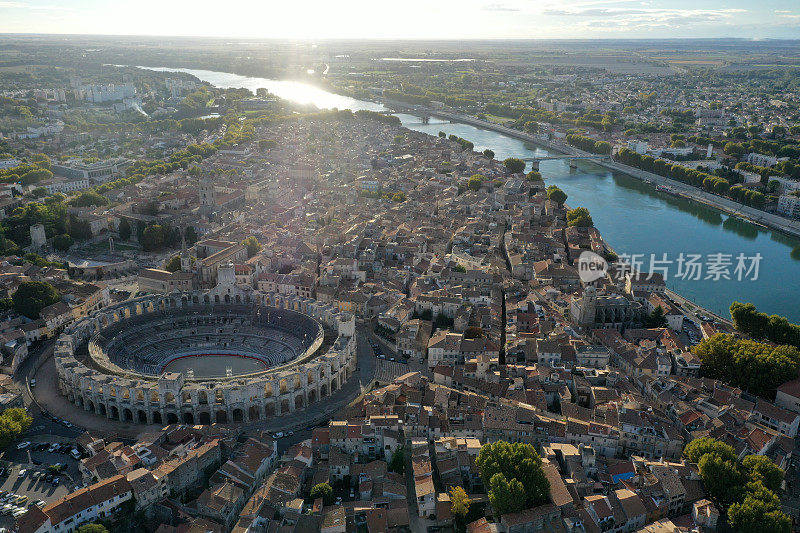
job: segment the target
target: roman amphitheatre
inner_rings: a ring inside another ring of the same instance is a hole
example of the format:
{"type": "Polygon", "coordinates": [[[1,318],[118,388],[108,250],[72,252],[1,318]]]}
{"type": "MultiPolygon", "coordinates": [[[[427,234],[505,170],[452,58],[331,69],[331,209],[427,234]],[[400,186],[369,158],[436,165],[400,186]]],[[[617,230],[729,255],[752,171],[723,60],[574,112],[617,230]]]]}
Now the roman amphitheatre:
{"type": "Polygon", "coordinates": [[[311,299],[250,291],[242,293],[218,290],[144,296],[105,308],[68,328],[58,339],[54,353],[60,393],[77,406],[98,416],[129,423],[154,424],[172,424],[250,423],[288,414],[321,401],[343,386],[356,368],[355,320],[353,316],[311,299]]]}

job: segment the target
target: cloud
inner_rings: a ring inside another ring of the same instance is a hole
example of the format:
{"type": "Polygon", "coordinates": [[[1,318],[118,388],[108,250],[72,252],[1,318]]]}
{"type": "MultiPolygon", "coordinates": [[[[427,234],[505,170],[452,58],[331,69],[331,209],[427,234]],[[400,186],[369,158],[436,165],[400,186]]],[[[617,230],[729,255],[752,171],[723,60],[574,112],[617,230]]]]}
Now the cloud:
{"type": "Polygon", "coordinates": [[[22,9],[35,10],[48,11],[46,10],[55,11],[70,11],[72,8],[53,5],[41,5],[12,1],[0,1],[0,9],[6,8],[9,9],[22,9]]]}
{"type": "Polygon", "coordinates": [[[781,18],[792,19],[800,19],[800,14],[795,14],[791,11],[787,10],[775,10],[774,12],[777,16],[781,18]]]}
{"type": "Polygon", "coordinates": [[[506,4],[498,3],[494,3],[492,4],[488,4],[482,7],[482,10],[486,11],[503,12],[517,12],[521,9],[506,4]]]}
{"type": "Polygon", "coordinates": [[[600,31],[638,30],[660,28],[684,28],[691,25],[715,23],[719,24],[728,23],[735,15],[748,12],[743,9],[679,9],[632,7],[596,7],[584,4],[562,9],[547,8],[543,13],[550,16],[573,17],[582,19],[575,25],[600,31]]]}

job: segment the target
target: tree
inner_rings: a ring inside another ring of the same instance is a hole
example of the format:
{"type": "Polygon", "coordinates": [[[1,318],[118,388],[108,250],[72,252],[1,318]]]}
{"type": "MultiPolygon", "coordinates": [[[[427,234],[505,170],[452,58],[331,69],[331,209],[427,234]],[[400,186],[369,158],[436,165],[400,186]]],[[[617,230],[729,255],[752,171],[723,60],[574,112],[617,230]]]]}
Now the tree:
{"type": "Polygon", "coordinates": [[[566,215],[568,226],[573,227],[593,227],[593,221],[587,208],[581,207],[569,210],[566,215]]]}
{"type": "Polygon", "coordinates": [[[181,256],[177,254],[170,258],[170,259],[165,265],[164,269],[169,272],[177,272],[181,267],[181,256]]]}
{"type": "Polygon", "coordinates": [[[458,521],[463,522],[469,511],[470,506],[472,502],[463,487],[459,486],[456,486],[451,489],[449,493],[451,504],[451,511],[458,521]]]}
{"type": "Polygon", "coordinates": [[[80,193],[81,194],[69,202],[72,205],[77,207],[100,206],[106,205],[110,202],[106,197],[92,190],[91,190],[80,193]]]}
{"type": "Polygon", "coordinates": [[[35,198],[41,198],[47,195],[47,189],[43,187],[36,187],[31,191],[31,195],[35,198]]]}
{"type": "Polygon", "coordinates": [[[145,251],[152,251],[157,250],[163,247],[165,243],[166,237],[165,227],[158,224],[152,224],[145,227],[140,238],[140,243],[145,251]]]}
{"type": "Polygon", "coordinates": [[[767,489],[776,493],[780,490],[781,484],[784,478],[784,471],[772,462],[768,457],[760,455],[748,455],[742,460],[742,465],[751,481],[757,481],[762,483],[767,489]]]}
{"type": "Polygon", "coordinates": [[[540,172],[535,170],[530,170],[526,175],[526,180],[530,182],[541,182],[543,181],[542,176],[540,172]]]}
{"type": "Polygon", "coordinates": [[[130,224],[126,218],[121,218],[120,220],[118,229],[119,235],[122,240],[129,240],[131,236],[132,232],[132,228],[131,228],[130,224]]]}
{"type": "Polygon", "coordinates": [[[766,339],[778,344],[786,344],[800,348],[800,325],[790,323],[785,317],[758,312],[755,306],[751,303],[733,302],[730,307],[730,312],[736,329],[756,339],[766,339]]]}
{"type": "Polygon", "coordinates": [[[90,524],[85,524],[78,528],[77,533],[109,533],[107,528],[101,524],[97,523],[88,523],[90,524]]]}
{"type": "Polygon", "coordinates": [[[194,227],[190,225],[185,228],[184,233],[184,237],[188,245],[192,245],[197,242],[198,238],[197,232],[194,227]]]}
{"type": "Polygon", "coordinates": [[[405,451],[403,447],[399,447],[392,455],[391,459],[388,466],[389,471],[397,473],[403,475],[405,470],[405,451]]]}
{"type": "Polygon", "coordinates": [[[747,494],[742,502],[731,505],[728,511],[728,522],[732,530],[741,533],[790,533],[792,529],[791,518],[781,511],[780,499],[758,482],[747,484],[747,494]]]}
{"type": "Polygon", "coordinates": [[[479,175],[473,175],[468,182],[468,186],[470,190],[477,192],[481,187],[483,183],[483,178],[479,175]]]}
{"type": "Polygon", "coordinates": [[[547,188],[547,198],[556,203],[561,207],[565,203],[567,198],[568,198],[567,194],[563,192],[560,188],[554,185],[552,185],[547,188]]]}
{"type": "Polygon", "coordinates": [[[645,321],[648,328],[663,328],[666,324],[666,319],[665,315],[664,310],[660,304],[647,317],[645,321]]]}
{"type": "Polygon", "coordinates": [[[727,460],[735,461],[737,456],[733,447],[725,443],[710,437],[704,437],[693,440],[684,447],[683,454],[690,462],[698,463],[704,454],[713,453],[727,460]]]}
{"type": "Polygon", "coordinates": [[[72,237],[68,234],[61,234],[54,237],[53,242],[53,247],[60,251],[64,251],[68,250],[73,243],[72,237]]]}
{"type": "Polygon", "coordinates": [[[326,482],[315,485],[310,492],[310,497],[313,499],[322,498],[324,505],[331,505],[334,501],[333,489],[332,489],[331,485],[326,482]]]}
{"type": "Polygon", "coordinates": [[[495,155],[494,151],[490,149],[485,149],[483,152],[483,154],[486,158],[490,160],[494,159],[495,155]]]}
{"type": "Polygon", "coordinates": [[[507,480],[505,476],[501,473],[496,473],[490,480],[488,484],[488,497],[494,511],[499,515],[516,512],[526,508],[526,496],[525,489],[521,482],[516,479],[507,480]]]}
{"type": "Polygon", "coordinates": [[[738,500],[741,496],[742,486],[745,478],[737,462],[722,457],[714,453],[707,453],[701,457],[698,464],[704,487],[713,500],[726,507],[738,500]]]}
{"type": "Polygon", "coordinates": [[[776,388],[781,384],[797,377],[800,369],[800,350],[792,346],[784,345],[779,346],[742,339],[737,339],[730,335],[718,334],[710,338],[705,339],[692,348],[692,352],[701,360],[704,376],[720,379],[734,386],[744,388],[749,392],[764,397],[773,397],[776,388]]]}
{"type": "Polygon", "coordinates": [[[550,493],[550,485],[543,471],[541,458],[532,445],[521,443],[510,443],[503,441],[498,441],[493,443],[487,443],[480,450],[477,460],[477,464],[481,478],[485,486],[491,488],[491,483],[496,474],[501,474],[508,489],[514,491],[512,480],[518,481],[523,487],[524,497],[522,502],[523,508],[534,507],[548,501],[550,493]]]}
{"type": "Polygon", "coordinates": [[[474,326],[469,326],[464,332],[463,337],[466,339],[473,339],[482,338],[484,335],[483,331],[480,327],[474,326]]]}
{"type": "Polygon", "coordinates": [[[43,308],[58,302],[61,300],[61,296],[55,288],[47,282],[33,281],[27,281],[20,284],[16,291],[12,296],[15,310],[19,313],[29,318],[34,319],[39,318],[39,313],[43,308]]]}
{"type": "Polygon", "coordinates": [[[241,244],[247,247],[248,258],[254,257],[257,253],[261,251],[262,247],[258,241],[255,236],[250,236],[243,240],[241,244]]]}
{"type": "Polygon", "coordinates": [[[515,174],[523,172],[525,168],[526,164],[522,159],[510,157],[503,161],[503,163],[506,168],[510,173],[515,174]]]}
{"type": "Polygon", "coordinates": [[[0,449],[4,448],[17,439],[29,429],[33,420],[23,408],[10,408],[3,411],[0,415],[0,449]]]}

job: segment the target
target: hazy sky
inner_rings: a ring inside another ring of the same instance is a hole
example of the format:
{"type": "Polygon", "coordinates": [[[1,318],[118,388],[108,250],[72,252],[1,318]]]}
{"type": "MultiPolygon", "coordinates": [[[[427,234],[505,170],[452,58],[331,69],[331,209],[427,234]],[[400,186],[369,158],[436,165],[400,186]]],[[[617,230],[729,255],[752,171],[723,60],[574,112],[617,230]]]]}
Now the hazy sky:
{"type": "Polygon", "coordinates": [[[800,0],[414,0],[146,0],[124,1],[80,0],[0,0],[0,32],[149,35],[228,36],[269,38],[443,38],[644,38],[703,37],[800,38],[800,0]]]}

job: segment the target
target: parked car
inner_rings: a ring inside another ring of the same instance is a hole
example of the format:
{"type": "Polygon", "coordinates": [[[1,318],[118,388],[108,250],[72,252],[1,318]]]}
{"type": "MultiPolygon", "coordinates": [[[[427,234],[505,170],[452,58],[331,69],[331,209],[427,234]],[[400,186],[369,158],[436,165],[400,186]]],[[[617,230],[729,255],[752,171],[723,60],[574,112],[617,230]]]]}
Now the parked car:
{"type": "Polygon", "coordinates": [[[32,444],[28,441],[24,441],[22,442],[21,442],[16,446],[18,450],[21,450],[26,448],[30,446],[32,444]]]}
{"type": "Polygon", "coordinates": [[[30,381],[30,386],[31,388],[35,388],[36,384],[36,378],[32,378],[30,381]]]}

